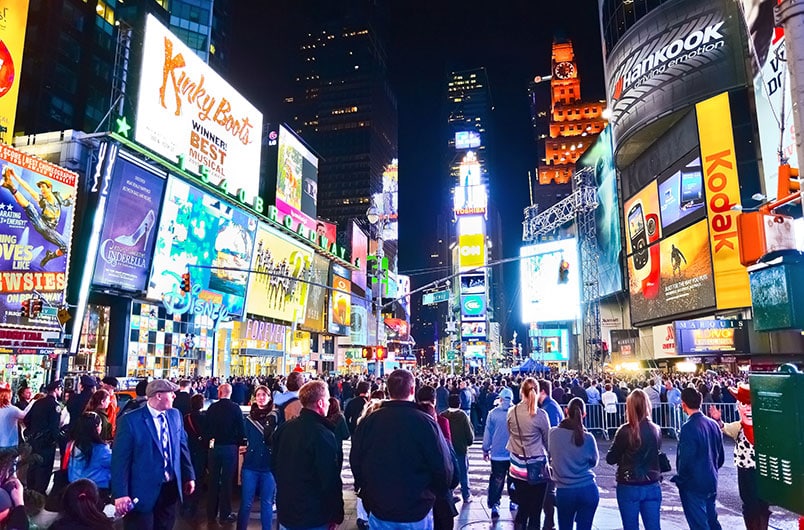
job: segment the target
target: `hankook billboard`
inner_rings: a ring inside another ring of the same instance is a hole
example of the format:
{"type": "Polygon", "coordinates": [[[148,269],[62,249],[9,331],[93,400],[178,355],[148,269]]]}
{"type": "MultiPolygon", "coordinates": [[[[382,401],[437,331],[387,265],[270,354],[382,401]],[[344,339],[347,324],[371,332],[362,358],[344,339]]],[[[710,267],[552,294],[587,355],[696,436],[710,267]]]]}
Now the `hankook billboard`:
{"type": "Polygon", "coordinates": [[[745,68],[740,34],[742,19],[735,3],[729,0],[681,0],[666,3],[650,12],[621,39],[608,55],[606,64],[609,104],[612,111],[611,121],[617,144],[621,145],[638,130],[657,119],[721,92],[745,84],[745,68]]]}

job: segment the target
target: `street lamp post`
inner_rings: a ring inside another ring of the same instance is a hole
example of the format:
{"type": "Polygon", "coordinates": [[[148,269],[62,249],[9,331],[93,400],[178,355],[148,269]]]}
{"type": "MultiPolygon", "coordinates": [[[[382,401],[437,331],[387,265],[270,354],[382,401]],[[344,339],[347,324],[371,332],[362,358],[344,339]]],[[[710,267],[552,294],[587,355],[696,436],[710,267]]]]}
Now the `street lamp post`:
{"type": "MultiPolygon", "coordinates": [[[[377,331],[376,332],[377,346],[386,346],[383,326],[382,313],[382,261],[384,257],[383,240],[383,234],[384,216],[379,212],[375,206],[370,206],[366,213],[366,217],[369,223],[375,227],[377,233],[376,266],[374,273],[374,285],[372,290],[375,306],[377,331]]],[[[383,372],[384,360],[382,361],[375,359],[376,366],[376,370],[378,377],[383,377],[383,372]]]]}

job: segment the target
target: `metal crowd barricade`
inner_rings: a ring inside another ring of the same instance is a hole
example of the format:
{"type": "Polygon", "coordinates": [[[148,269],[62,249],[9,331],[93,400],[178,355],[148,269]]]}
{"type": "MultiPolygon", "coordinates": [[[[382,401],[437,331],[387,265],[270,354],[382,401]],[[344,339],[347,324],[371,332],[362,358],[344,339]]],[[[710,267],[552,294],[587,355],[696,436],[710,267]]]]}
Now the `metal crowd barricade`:
{"type": "MultiPolygon", "coordinates": [[[[625,403],[617,403],[614,407],[614,411],[607,411],[603,404],[586,405],[587,416],[584,420],[584,426],[590,433],[603,436],[607,440],[613,437],[618,428],[627,421],[625,403]]],[[[681,428],[687,417],[683,412],[680,405],[676,406],[666,403],[660,403],[660,405],[651,409],[651,419],[661,430],[662,434],[677,439],[681,428]]],[[[720,411],[722,421],[726,423],[739,420],[736,404],[730,403],[703,403],[700,410],[706,415],[710,417],[710,406],[713,406],[720,411]]]]}

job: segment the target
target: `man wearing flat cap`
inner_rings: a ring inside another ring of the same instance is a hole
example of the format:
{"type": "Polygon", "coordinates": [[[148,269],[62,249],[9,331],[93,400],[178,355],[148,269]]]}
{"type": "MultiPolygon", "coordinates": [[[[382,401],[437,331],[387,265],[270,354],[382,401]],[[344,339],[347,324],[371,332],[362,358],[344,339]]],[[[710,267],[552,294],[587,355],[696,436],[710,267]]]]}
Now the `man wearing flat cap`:
{"type": "Polygon", "coordinates": [[[118,429],[112,459],[112,478],[111,487],[117,514],[124,515],[124,528],[133,530],[172,529],[175,523],[177,503],[182,500],[184,494],[191,495],[195,488],[195,478],[181,416],[172,406],[178,386],[168,380],[159,379],[149,382],[146,389],[147,402],[145,406],[121,416],[118,420],[118,429]]]}

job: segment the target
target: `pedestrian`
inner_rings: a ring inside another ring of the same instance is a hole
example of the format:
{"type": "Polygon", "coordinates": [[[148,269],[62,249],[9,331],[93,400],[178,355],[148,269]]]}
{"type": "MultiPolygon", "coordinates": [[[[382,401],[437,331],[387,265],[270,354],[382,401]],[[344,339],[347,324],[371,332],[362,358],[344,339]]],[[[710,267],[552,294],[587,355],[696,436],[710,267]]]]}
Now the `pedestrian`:
{"type": "MultiPolygon", "coordinates": [[[[86,409],[82,412],[93,412],[97,414],[101,422],[101,439],[105,442],[109,442],[113,439],[112,434],[112,426],[108,416],[108,409],[111,402],[111,395],[107,390],[99,389],[94,392],[87,404],[86,409]]],[[[72,428],[75,428],[75,420],[71,417],[70,423],[72,428]]]]}
{"type": "Polygon", "coordinates": [[[350,435],[354,433],[357,425],[357,421],[361,414],[368,400],[368,393],[370,389],[370,384],[366,381],[360,381],[357,385],[356,389],[357,395],[345,403],[344,413],[349,429],[350,435]]]}
{"type": "Polygon", "coordinates": [[[179,387],[172,407],[179,411],[183,419],[190,411],[190,402],[191,398],[190,387],[190,380],[183,379],[178,382],[179,387]]]}
{"type": "Polygon", "coordinates": [[[32,389],[26,384],[25,384],[17,390],[17,396],[16,407],[21,410],[25,410],[30,402],[33,394],[32,389]]]}
{"type": "Polygon", "coordinates": [[[270,443],[277,424],[277,419],[270,393],[267,387],[261,385],[256,388],[254,393],[255,399],[245,425],[245,431],[247,442],[247,446],[243,461],[241,475],[242,480],[241,501],[237,522],[237,530],[247,530],[252,506],[255,495],[260,495],[260,518],[262,530],[271,530],[273,518],[273,502],[276,486],[274,478],[270,468],[271,450],[270,443]]]}
{"type": "MultiPolygon", "coordinates": [[[[0,482],[0,530],[29,530],[30,524],[25,509],[23,493],[24,489],[20,481],[16,477],[12,476],[0,482]]],[[[12,457],[13,453],[5,453],[5,458],[12,457]]]]}
{"type": "Polygon", "coordinates": [[[538,407],[539,384],[533,377],[527,377],[522,383],[520,389],[520,403],[510,408],[507,415],[507,427],[510,435],[507,447],[510,453],[513,495],[512,501],[519,505],[514,523],[516,528],[527,529],[538,529],[540,516],[547,486],[547,481],[531,484],[522,476],[527,477],[527,462],[547,458],[549,423],[549,418],[546,412],[538,407]]]}
{"type": "Polygon", "coordinates": [[[442,414],[448,407],[448,397],[450,393],[445,380],[443,378],[439,380],[438,388],[437,386],[436,391],[436,401],[435,406],[437,413],[442,414]]]}
{"type": "Polygon", "coordinates": [[[172,409],[172,404],[178,385],[163,379],[157,379],[148,383],[146,390],[147,403],[132,412],[121,415],[118,421],[118,431],[112,456],[112,495],[115,500],[116,515],[124,517],[123,524],[126,530],[170,530],[174,527],[177,503],[183,499],[183,495],[191,495],[195,488],[195,477],[180,413],[172,409]]]}
{"type": "Polygon", "coordinates": [[[459,475],[459,479],[462,499],[465,504],[471,502],[471,498],[468,479],[468,447],[474,443],[474,430],[467,414],[459,408],[461,405],[461,399],[459,395],[455,394],[451,394],[448,398],[448,410],[441,414],[449,421],[451,437],[451,442],[457,459],[458,467],[456,471],[459,475]]]}
{"type": "Polygon", "coordinates": [[[344,517],[343,488],[338,460],[336,439],[325,417],[329,407],[329,392],[325,381],[313,380],[303,385],[297,395],[302,407],[298,417],[281,424],[274,432],[271,455],[271,466],[276,480],[277,492],[276,500],[278,522],[288,530],[321,529],[331,528],[341,523],[344,517]]]}
{"type": "Polygon", "coordinates": [[[19,443],[19,427],[25,416],[24,411],[16,407],[11,405],[11,388],[0,388],[0,451],[5,450],[16,450],[19,443]]]}
{"type": "Polygon", "coordinates": [[[190,412],[184,416],[183,422],[188,442],[188,447],[196,481],[196,490],[191,494],[186,496],[182,508],[182,513],[185,517],[192,518],[196,517],[198,506],[206,476],[210,442],[208,433],[206,413],[203,409],[205,404],[205,398],[203,394],[199,393],[190,397],[190,412]]]}
{"type": "Polygon", "coordinates": [[[681,391],[682,408],[689,418],[680,431],[676,463],[677,474],[671,479],[677,485],[685,517],[691,530],[720,530],[715,504],[717,492],[718,470],[724,463],[724,450],[721,430],[715,421],[703,415],[700,410],[702,394],[694,388],[686,388],[681,391]]]}
{"type": "Polygon", "coordinates": [[[26,440],[30,444],[32,455],[37,455],[41,458],[30,460],[27,475],[27,488],[44,495],[49,485],[54,465],[56,448],[61,436],[60,423],[62,406],[59,402],[63,389],[62,382],[58,379],[48,384],[45,389],[47,393],[45,397],[35,401],[24,419],[26,440]]]}
{"type": "Polygon", "coordinates": [[[607,463],[617,465],[616,478],[616,496],[624,530],[638,530],[640,514],[645,530],[658,530],[660,526],[660,508],[662,497],[660,482],[662,477],[659,464],[658,455],[661,445],[660,429],[651,421],[649,400],[643,390],[636,389],[626,398],[626,421],[618,430],[606,456],[607,463]]]}
{"type": "Polygon", "coordinates": [[[273,397],[275,407],[277,411],[278,420],[280,424],[284,422],[299,416],[302,406],[299,400],[299,392],[301,387],[304,383],[304,376],[302,372],[292,372],[287,376],[286,385],[287,390],[284,392],[275,392],[273,397]]]}
{"type": "Polygon", "coordinates": [[[89,403],[98,385],[97,381],[94,377],[85,374],[79,377],[79,388],[80,392],[72,395],[66,403],[66,407],[71,419],[70,428],[72,428],[72,420],[80,417],[82,413],[86,411],[89,403]]]}
{"type": "Polygon", "coordinates": [[[507,448],[509,434],[506,423],[508,410],[512,405],[513,393],[508,387],[503,387],[499,393],[499,404],[488,413],[485,428],[482,447],[484,461],[490,461],[491,467],[491,474],[489,478],[487,505],[491,512],[492,519],[499,519],[499,507],[503,489],[508,473],[508,468],[510,461],[510,454],[507,448]]]}
{"type": "Polygon", "coordinates": [[[593,470],[598,464],[599,455],[595,437],[584,429],[583,422],[586,412],[586,406],[580,398],[574,398],[569,402],[567,416],[557,427],[551,428],[549,435],[549,452],[554,481],[556,485],[556,505],[558,513],[558,530],[572,530],[575,523],[577,530],[591,530],[594,517],[599,501],[599,493],[593,470]]]}
{"type": "Polygon", "coordinates": [[[209,492],[207,498],[207,521],[214,521],[217,517],[222,524],[235,522],[238,518],[232,511],[232,490],[237,468],[239,446],[244,445],[245,433],[245,428],[242,411],[239,406],[230,399],[232,388],[228,383],[223,383],[218,388],[219,400],[209,406],[206,413],[207,419],[207,438],[214,441],[214,445],[210,453],[209,466],[209,492]]]}
{"type": "MultiPolygon", "coordinates": [[[[433,507],[433,516],[434,530],[452,530],[454,526],[454,519],[458,514],[452,492],[459,484],[458,478],[454,476],[449,488],[435,492],[436,498],[433,507]]],[[[436,412],[434,404],[436,398],[433,386],[426,385],[419,388],[416,395],[416,400],[420,409],[432,417],[437,423],[448,444],[451,444],[451,436],[449,422],[446,418],[436,412]]],[[[453,449],[451,453],[454,468],[458,463],[453,449]]]]}
{"type": "Polygon", "coordinates": [[[326,417],[335,435],[339,450],[339,467],[342,467],[343,459],[343,442],[350,437],[349,429],[344,415],[340,409],[340,401],[336,398],[331,396],[329,408],[326,417]]]}
{"type": "Polygon", "coordinates": [[[49,526],[49,530],[113,530],[113,521],[108,518],[100,508],[103,503],[102,497],[96,484],[91,479],[83,478],[68,485],[63,494],[62,508],[57,519],[49,526]]]}
{"type": "Polygon", "coordinates": [[[110,498],[111,469],[112,451],[102,438],[103,423],[100,416],[94,412],[86,412],[73,422],[73,428],[71,432],[71,439],[72,445],[67,466],[67,478],[70,483],[82,479],[90,479],[98,489],[97,495],[106,503],[110,498]]]}
{"type": "MultiPolygon", "coordinates": [[[[538,404],[540,408],[547,412],[551,428],[558,426],[564,418],[564,413],[559,405],[552,397],[552,385],[551,381],[544,379],[538,380],[539,388],[538,404]]],[[[548,480],[542,510],[544,514],[543,530],[553,530],[555,527],[555,519],[554,515],[555,507],[556,485],[552,480],[548,480]]]]}
{"type": "Polygon", "coordinates": [[[127,401],[119,411],[117,415],[119,420],[120,417],[125,414],[133,411],[145,406],[148,400],[146,393],[148,382],[147,380],[140,380],[135,387],[135,398],[127,401]]]}
{"type": "Polygon", "coordinates": [[[390,400],[382,401],[379,408],[360,421],[352,440],[350,463],[356,486],[369,513],[369,528],[392,528],[400,530],[433,529],[432,509],[438,493],[449,488],[453,478],[454,466],[447,443],[436,422],[413,402],[415,389],[414,377],[408,370],[396,369],[387,377],[387,384],[390,400]]]}

